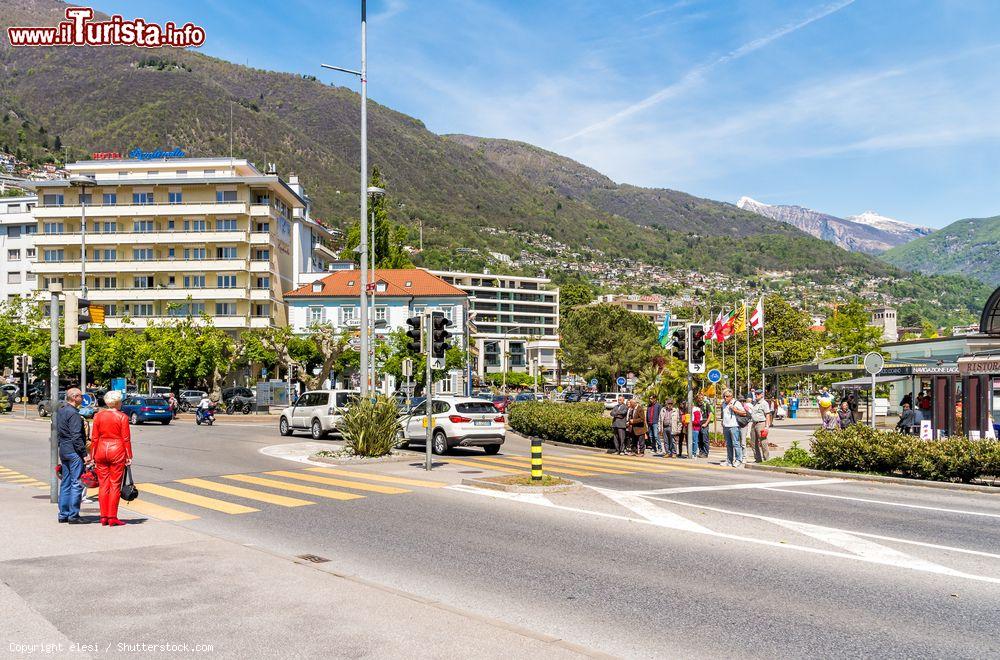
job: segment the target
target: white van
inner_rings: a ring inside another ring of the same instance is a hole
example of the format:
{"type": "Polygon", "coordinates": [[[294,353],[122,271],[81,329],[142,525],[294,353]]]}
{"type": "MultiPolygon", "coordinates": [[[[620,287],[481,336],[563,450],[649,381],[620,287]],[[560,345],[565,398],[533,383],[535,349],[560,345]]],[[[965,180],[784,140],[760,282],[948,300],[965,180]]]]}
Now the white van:
{"type": "Polygon", "coordinates": [[[282,436],[290,436],[297,430],[309,430],[313,439],[321,439],[332,433],[339,433],[339,426],[343,420],[343,414],[352,399],[360,395],[359,390],[316,390],[305,392],[299,396],[295,403],[282,411],[279,420],[279,430],[282,436]]]}

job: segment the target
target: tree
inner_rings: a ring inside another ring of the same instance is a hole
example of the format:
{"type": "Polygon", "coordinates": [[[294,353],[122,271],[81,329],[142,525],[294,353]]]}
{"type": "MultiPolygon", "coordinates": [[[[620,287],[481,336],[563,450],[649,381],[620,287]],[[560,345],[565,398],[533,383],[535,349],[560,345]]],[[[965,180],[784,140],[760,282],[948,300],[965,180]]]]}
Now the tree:
{"type": "MultiPolygon", "coordinates": [[[[374,223],[374,241],[376,269],[406,269],[414,267],[409,255],[404,248],[408,231],[404,226],[392,222],[388,219],[387,210],[389,202],[388,195],[369,197],[369,221],[374,223]]],[[[360,223],[355,223],[348,229],[340,258],[360,264],[360,254],[355,250],[360,244],[360,223]]],[[[379,170],[376,166],[372,172],[370,186],[383,187],[383,181],[379,170]]]]}
{"type": "MultiPolygon", "coordinates": [[[[406,336],[405,329],[400,328],[390,333],[385,341],[379,342],[376,346],[376,362],[382,364],[380,372],[392,375],[399,384],[406,380],[402,374],[402,361],[408,358],[413,361],[413,380],[418,389],[424,389],[426,382],[426,359],[424,353],[416,353],[409,351],[408,344],[409,340],[406,336]]],[[[445,352],[445,370],[432,370],[432,378],[435,382],[446,378],[450,370],[464,369],[467,364],[465,351],[457,346],[453,346],[445,352]]]]}
{"type": "MultiPolygon", "coordinates": [[[[328,323],[311,325],[309,338],[314,346],[319,359],[320,373],[314,376],[311,372],[300,372],[300,379],[310,389],[318,389],[325,377],[331,376],[337,363],[347,354],[352,353],[358,355],[357,351],[348,350],[349,335],[345,333],[339,333],[328,323]]],[[[337,372],[343,370],[338,368],[337,372]]]]}
{"type": "Polygon", "coordinates": [[[835,309],[834,313],[827,318],[824,337],[827,347],[826,353],[830,357],[843,357],[853,355],[862,355],[879,349],[882,338],[882,332],[880,328],[869,325],[869,314],[858,300],[854,300],[835,309]]]}
{"type": "Polygon", "coordinates": [[[564,321],[571,310],[575,307],[588,304],[593,301],[595,297],[593,289],[588,285],[582,282],[575,282],[562,285],[559,291],[559,306],[560,320],[564,321]]]}
{"type": "MultiPolygon", "coordinates": [[[[505,383],[508,388],[529,388],[534,387],[536,381],[534,376],[524,372],[509,371],[505,373],[494,373],[486,374],[485,381],[494,387],[502,387],[505,383]]],[[[547,381],[539,374],[538,381],[539,387],[547,381]]]]}
{"type": "Polygon", "coordinates": [[[53,149],[58,152],[62,150],[62,146],[61,137],[58,135],[56,135],[54,141],[53,145],[53,149]]]}
{"type": "Polygon", "coordinates": [[[563,328],[562,346],[566,367],[589,378],[596,377],[608,389],[617,376],[639,371],[649,360],[656,348],[657,330],[642,316],[615,305],[600,304],[586,306],[572,310],[569,314],[563,328]]]}

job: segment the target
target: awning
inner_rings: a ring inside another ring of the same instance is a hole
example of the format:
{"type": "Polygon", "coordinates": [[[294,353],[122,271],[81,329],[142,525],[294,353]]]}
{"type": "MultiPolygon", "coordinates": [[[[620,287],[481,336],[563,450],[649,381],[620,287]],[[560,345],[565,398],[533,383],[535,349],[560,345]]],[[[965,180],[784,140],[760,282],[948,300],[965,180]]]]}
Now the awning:
{"type": "MultiPolygon", "coordinates": [[[[867,376],[834,383],[833,387],[837,389],[863,389],[870,386],[872,382],[871,376],[867,376]]],[[[911,376],[876,376],[874,380],[876,384],[881,384],[891,382],[895,382],[909,379],[911,376]]]]}

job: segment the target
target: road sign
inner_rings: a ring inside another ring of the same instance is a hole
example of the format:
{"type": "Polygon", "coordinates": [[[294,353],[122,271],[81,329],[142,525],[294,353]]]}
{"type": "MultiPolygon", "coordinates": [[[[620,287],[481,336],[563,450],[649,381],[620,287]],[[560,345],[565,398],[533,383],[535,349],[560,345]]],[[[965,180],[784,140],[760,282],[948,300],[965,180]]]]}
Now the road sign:
{"type": "Polygon", "coordinates": [[[375,292],[377,288],[377,284],[375,282],[371,282],[366,284],[366,291],[369,292],[375,292]]]}
{"type": "Polygon", "coordinates": [[[592,378],[589,382],[589,386],[592,387],[597,387],[598,385],[598,381],[596,378],[592,378]]]}
{"type": "Polygon", "coordinates": [[[712,369],[707,373],[708,380],[712,383],[718,383],[722,378],[721,372],[717,369],[712,369]]]}
{"type": "Polygon", "coordinates": [[[617,385],[620,387],[624,387],[626,383],[626,378],[622,376],[619,376],[616,380],[617,385]]]}
{"type": "Polygon", "coordinates": [[[864,359],[864,365],[867,372],[872,375],[876,375],[882,371],[884,366],[884,358],[880,353],[872,352],[866,355],[864,359]]]}
{"type": "Polygon", "coordinates": [[[402,361],[402,375],[408,379],[412,376],[413,366],[413,359],[407,358],[402,361]]]}
{"type": "Polygon", "coordinates": [[[126,388],[126,379],[118,377],[119,378],[111,378],[111,389],[117,391],[124,392],[126,388]]]}
{"type": "Polygon", "coordinates": [[[82,394],[82,406],[89,408],[94,406],[96,402],[96,398],[90,393],[82,394]]]}

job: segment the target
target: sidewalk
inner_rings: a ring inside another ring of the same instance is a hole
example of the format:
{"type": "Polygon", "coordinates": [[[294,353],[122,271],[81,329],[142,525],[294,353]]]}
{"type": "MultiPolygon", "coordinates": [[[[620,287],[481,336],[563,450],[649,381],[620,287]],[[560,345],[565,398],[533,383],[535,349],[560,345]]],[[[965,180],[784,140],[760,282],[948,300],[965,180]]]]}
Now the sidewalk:
{"type": "MultiPolygon", "coordinates": [[[[57,524],[54,506],[34,489],[0,484],[0,509],[4,512],[5,541],[0,550],[0,649],[9,657],[124,658],[152,652],[161,657],[184,655],[235,658],[278,657],[481,657],[500,658],[536,656],[566,658],[592,655],[586,650],[556,639],[454,609],[447,605],[336,573],[335,562],[315,564],[227,541],[180,526],[122,512],[131,523],[121,528],[105,528],[97,524],[70,526],[57,524]]],[[[95,505],[87,505],[83,515],[96,517],[95,505]]]]}

